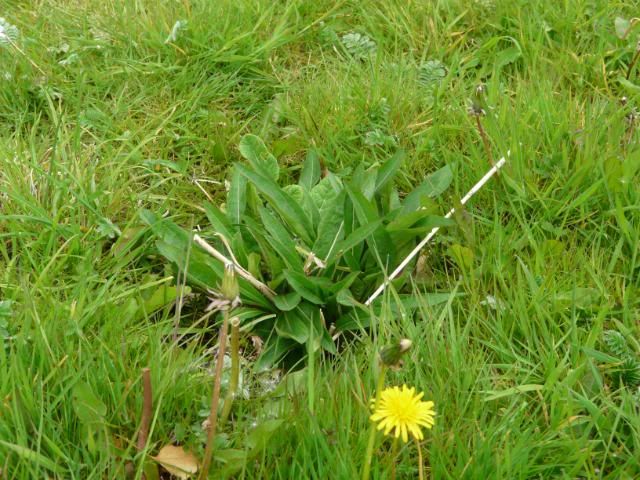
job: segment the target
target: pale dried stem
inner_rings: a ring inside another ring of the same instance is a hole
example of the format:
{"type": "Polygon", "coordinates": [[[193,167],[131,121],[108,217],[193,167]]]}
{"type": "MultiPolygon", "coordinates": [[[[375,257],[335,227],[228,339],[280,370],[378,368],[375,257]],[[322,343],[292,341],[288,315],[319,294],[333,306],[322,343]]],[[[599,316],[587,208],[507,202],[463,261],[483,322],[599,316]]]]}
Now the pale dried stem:
{"type": "MultiPolygon", "coordinates": [[[[429,233],[412,251],[398,266],[367,300],[364,305],[369,305],[381,294],[382,294],[391,281],[397,277],[411,261],[427,244],[435,235],[439,231],[440,227],[434,227],[429,233]]],[[[464,205],[472,198],[474,194],[478,192],[498,170],[504,166],[507,158],[503,157],[473,186],[461,200],[459,204],[464,205]]],[[[452,217],[456,210],[454,207],[445,216],[447,219],[452,217]]]]}
{"type": "Polygon", "coordinates": [[[247,281],[269,299],[273,299],[276,295],[276,292],[271,289],[266,285],[255,278],[249,272],[232,260],[228,258],[223,254],[212,246],[196,233],[193,238],[195,243],[196,243],[212,256],[225,264],[232,264],[235,268],[238,275],[247,281]]]}

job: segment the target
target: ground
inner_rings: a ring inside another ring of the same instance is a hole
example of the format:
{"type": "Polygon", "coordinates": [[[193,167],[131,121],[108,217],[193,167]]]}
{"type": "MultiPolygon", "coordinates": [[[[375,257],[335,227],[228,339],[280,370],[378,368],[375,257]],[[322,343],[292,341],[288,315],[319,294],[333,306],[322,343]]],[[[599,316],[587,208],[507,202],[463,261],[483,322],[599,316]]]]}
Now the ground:
{"type": "MultiPolygon", "coordinates": [[[[438,201],[444,214],[492,164],[470,109],[479,85],[484,85],[482,122],[494,161],[510,152],[505,169],[476,195],[455,227],[442,229],[424,259],[426,270],[414,290],[420,306],[417,316],[383,316],[374,328],[342,343],[339,355],[315,358],[313,365],[287,377],[297,387],[253,394],[281,375],[275,370],[254,378],[247,363],[248,395],[218,441],[229,464],[243,458],[234,478],[358,478],[368,440],[368,400],[375,390],[375,353],[383,344],[405,337],[414,341],[401,370],[389,373],[387,383],[413,385],[435,402],[436,422],[423,443],[428,478],[639,478],[640,399],[632,372],[624,382],[607,347],[605,332],[620,332],[637,360],[640,311],[640,153],[635,125],[640,88],[633,62],[638,31],[624,20],[639,14],[637,2],[567,1],[284,1],[7,0],[0,14],[19,31],[0,44],[0,474],[1,478],[122,478],[128,461],[140,476],[144,457],[132,446],[142,405],[141,369],[151,367],[155,409],[147,452],[175,442],[201,455],[211,388],[210,361],[215,329],[190,324],[202,314],[186,307],[180,326],[189,339],[178,347],[170,340],[176,312],[171,303],[153,315],[125,308],[156,284],[173,281],[173,272],[152,251],[151,237],[131,249],[126,240],[142,228],[141,209],[169,215],[185,228],[206,222],[204,202],[223,203],[228,167],[241,159],[237,147],[244,133],[259,135],[293,179],[308,149],[317,149],[327,169],[335,171],[382,162],[400,148],[408,154],[399,186],[406,191],[430,172],[450,164],[454,183],[438,201]],[[455,292],[445,304],[429,305],[426,293],[455,292]]],[[[417,478],[415,443],[407,444],[396,459],[398,478],[417,478]]],[[[372,477],[389,479],[391,442],[378,440],[372,477]]]]}

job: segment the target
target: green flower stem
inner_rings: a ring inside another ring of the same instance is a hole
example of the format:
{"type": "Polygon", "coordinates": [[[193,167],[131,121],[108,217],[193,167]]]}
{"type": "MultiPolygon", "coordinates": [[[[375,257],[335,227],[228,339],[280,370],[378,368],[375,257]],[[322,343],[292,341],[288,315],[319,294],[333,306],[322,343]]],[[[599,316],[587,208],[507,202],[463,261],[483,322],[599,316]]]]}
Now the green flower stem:
{"type": "Polygon", "coordinates": [[[233,402],[236,396],[239,385],[240,364],[239,351],[239,338],[240,334],[239,327],[240,323],[239,318],[235,317],[230,321],[231,327],[231,338],[230,342],[231,350],[231,375],[229,388],[225,397],[222,413],[221,412],[220,424],[223,425],[227,420],[231,410],[233,402]]]}
{"type": "MultiPolygon", "coordinates": [[[[369,480],[370,476],[371,464],[375,445],[376,433],[376,426],[372,422],[369,432],[369,439],[367,447],[364,466],[362,474],[362,480],[369,480]]],[[[387,368],[384,364],[381,364],[378,379],[374,409],[378,407],[378,405],[384,385],[387,368]]]]}
{"type": "Polygon", "coordinates": [[[391,480],[395,480],[396,478],[396,458],[398,451],[398,438],[394,437],[392,445],[391,457],[391,480]]]}
{"type": "Polygon", "coordinates": [[[420,441],[416,441],[418,452],[418,460],[419,476],[419,480],[424,480],[423,461],[422,451],[420,441]]]}

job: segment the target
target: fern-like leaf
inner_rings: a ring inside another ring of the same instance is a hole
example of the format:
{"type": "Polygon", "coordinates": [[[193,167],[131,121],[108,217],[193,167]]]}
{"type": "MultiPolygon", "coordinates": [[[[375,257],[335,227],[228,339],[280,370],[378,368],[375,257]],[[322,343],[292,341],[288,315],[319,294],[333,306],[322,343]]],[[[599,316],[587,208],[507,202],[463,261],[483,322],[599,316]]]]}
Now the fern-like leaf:
{"type": "Polygon", "coordinates": [[[626,386],[633,387],[640,385],[640,362],[634,358],[628,356],[622,363],[620,367],[619,372],[620,379],[626,386]]]}
{"type": "Polygon", "coordinates": [[[604,341],[610,354],[619,358],[623,359],[630,354],[629,348],[626,340],[624,336],[619,332],[615,330],[608,330],[604,332],[604,341]]]}
{"type": "Polygon", "coordinates": [[[18,39],[19,35],[19,31],[17,27],[11,24],[4,18],[0,16],[0,47],[7,46],[15,43],[18,39]]]}

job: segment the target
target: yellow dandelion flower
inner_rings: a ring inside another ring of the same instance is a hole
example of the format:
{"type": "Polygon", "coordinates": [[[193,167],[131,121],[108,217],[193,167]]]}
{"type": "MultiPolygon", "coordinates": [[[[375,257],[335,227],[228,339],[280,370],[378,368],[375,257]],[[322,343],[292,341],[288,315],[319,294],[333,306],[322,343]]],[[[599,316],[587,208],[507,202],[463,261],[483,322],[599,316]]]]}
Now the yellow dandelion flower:
{"type": "Polygon", "coordinates": [[[407,443],[409,432],[415,439],[420,440],[424,439],[421,427],[431,429],[434,424],[435,411],[433,409],[434,405],[432,401],[421,401],[424,393],[416,393],[415,388],[403,385],[401,390],[398,386],[388,388],[382,391],[377,407],[370,418],[374,422],[378,423],[377,430],[384,430],[384,434],[388,435],[395,429],[394,436],[397,438],[401,437],[403,441],[407,443]]]}

